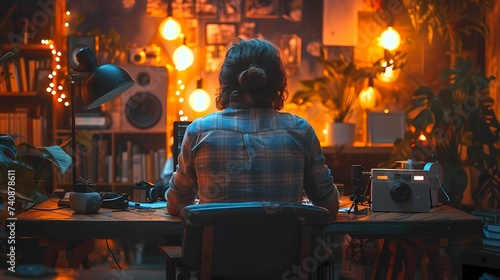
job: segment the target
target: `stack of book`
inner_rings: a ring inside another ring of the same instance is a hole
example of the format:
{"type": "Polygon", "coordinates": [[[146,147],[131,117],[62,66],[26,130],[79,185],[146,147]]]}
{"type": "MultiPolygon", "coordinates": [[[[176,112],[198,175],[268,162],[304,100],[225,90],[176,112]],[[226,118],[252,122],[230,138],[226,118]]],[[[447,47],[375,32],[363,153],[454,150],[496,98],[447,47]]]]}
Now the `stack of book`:
{"type": "Polygon", "coordinates": [[[491,251],[500,252],[500,225],[489,224],[484,230],[483,247],[483,249],[489,250],[491,251]]]}

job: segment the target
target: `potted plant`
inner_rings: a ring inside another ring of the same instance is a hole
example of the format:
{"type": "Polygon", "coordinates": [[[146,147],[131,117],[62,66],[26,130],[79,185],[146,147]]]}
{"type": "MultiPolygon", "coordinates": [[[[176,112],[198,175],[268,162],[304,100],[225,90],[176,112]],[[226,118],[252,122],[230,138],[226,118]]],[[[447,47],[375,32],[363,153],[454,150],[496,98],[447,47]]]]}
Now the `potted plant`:
{"type": "Polygon", "coordinates": [[[472,197],[475,209],[498,209],[500,205],[500,175],[497,162],[498,152],[496,145],[499,141],[500,125],[493,109],[494,102],[490,95],[489,86],[494,77],[485,75],[474,67],[472,61],[458,56],[454,61],[454,66],[442,73],[440,80],[445,82],[445,86],[437,92],[428,87],[419,87],[413,94],[410,106],[407,111],[410,129],[401,140],[396,142],[392,158],[385,163],[385,167],[399,160],[411,159],[419,161],[429,161],[431,155],[436,155],[438,161],[443,168],[444,178],[440,195],[440,202],[449,202],[452,206],[463,209],[465,206],[462,201],[466,188],[470,184],[472,197]]]}
{"type": "Polygon", "coordinates": [[[71,158],[61,147],[56,145],[47,147],[35,147],[27,143],[22,143],[16,146],[12,136],[4,134],[0,134],[0,191],[4,193],[8,192],[9,182],[14,182],[9,185],[15,184],[15,191],[18,202],[16,210],[23,210],[44,201],[45,195],[45,185],[52,179],[54,168],[58,169],[62,175],[67,170],[71,163],[71,158]],[[10,178],[7,174],[16,174],[10,178]]]}
{"type": "Polygon", "coordinates": [[[310,103],[320,103],[327,109],[327,113],[331,115],[332,124],[330,125],[329,132],[332,136],[341,136],[339,140],[331,138],[330,145],[337,145],[351,144],[354,140],[355,130],[355,125],[348,122],[356,107],[356,103],[358,96],[357,83],[370,75],[371,69],[366,68],[362,69],[358,69],[353,61],[348,61],[342,53],[339,58],[330,58],[326,49],[323,46],[320,50],[320,55],[314,58],[317,63],[323,68],[322,76],[311,79],[299,81],[303,89],[296,91],[291,101],[298,105],[302,105],[310,103]],[[337,132],[336,127],[347,127],[345,132],[337,132]]]}
{"type": "Polygon", "coordinates": [[[95,192],[95,185],[92,180],[87,178],[80,177],[75,181],[77,181],[74,186],[73,192],[70,193],[69,198],[70,206],[75,213],[94,214],[98,212],[102,205],[102,199],[99,193],[95,192]]]}

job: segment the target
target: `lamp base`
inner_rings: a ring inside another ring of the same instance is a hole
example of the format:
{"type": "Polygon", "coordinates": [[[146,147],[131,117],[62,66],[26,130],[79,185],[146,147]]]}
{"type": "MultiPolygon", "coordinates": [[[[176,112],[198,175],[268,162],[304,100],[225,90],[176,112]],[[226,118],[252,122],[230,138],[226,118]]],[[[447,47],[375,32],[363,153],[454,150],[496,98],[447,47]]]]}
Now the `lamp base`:
{"type": "Polygon", "coordinates": [[[102,205],[102,199],[99,193],[95,192],[83,193],[71,192],[69,196],[69,202],[71,209],[77,213],[82,214],[93,214],[97,213],[100,209],[102,205]]]}

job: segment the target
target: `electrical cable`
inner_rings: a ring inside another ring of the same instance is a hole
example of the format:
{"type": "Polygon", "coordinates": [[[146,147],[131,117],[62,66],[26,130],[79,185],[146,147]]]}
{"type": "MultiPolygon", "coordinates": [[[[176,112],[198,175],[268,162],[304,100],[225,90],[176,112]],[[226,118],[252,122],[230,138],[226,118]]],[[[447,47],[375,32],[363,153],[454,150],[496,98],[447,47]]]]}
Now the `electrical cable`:
{"type": "Polygon", "coordinates": [[[113,259],[115,263],[121,271],[122,269],[122,268],[117,260],[115,255],[109,246],[108,239],[105,239],[106,245],[106,246],[108,250],[112,256],[113,259]]]}

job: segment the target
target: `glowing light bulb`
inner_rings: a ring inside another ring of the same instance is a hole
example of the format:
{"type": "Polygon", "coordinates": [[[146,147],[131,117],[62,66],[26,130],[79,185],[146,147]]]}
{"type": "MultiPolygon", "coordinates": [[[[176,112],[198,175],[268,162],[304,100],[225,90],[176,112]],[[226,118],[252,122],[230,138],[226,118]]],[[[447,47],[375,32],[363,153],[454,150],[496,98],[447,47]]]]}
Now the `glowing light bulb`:
{"type": "Polygon", "coordinates": [[[171,41],[177,39],[181,33],[181,25],[174,18],[169,16],[169,17],[162,21],[160,25],[160,32],[161,36],[167,40],[171,41]]]}
{"type": "Polygon", "coordinates": [[[390,26],[382,32],[379,39],[379,45],[385,49],[392,51],[396,49],[400,44],[401,40],[401,38],[398,32],[391,27],[390,26]]]}
{"type": "Polygon", "coordinates": [[[191,66],[194,62],[194,54],[192,50],[186,46],[185,45],[181,45],[174,51],[173,56],[173,60],[175,64],[176,69],[180,71],[182,71],[186,69],[191,66]]]}
{"type": "Polygon", "coordinates": [[[189,97],[188,102],[190,107],[196,112],[202,112],[207,110],[210,104],[210,97],[208,93],[203,89],[202,88],[198,88],[193,91],[189,97]]]}

